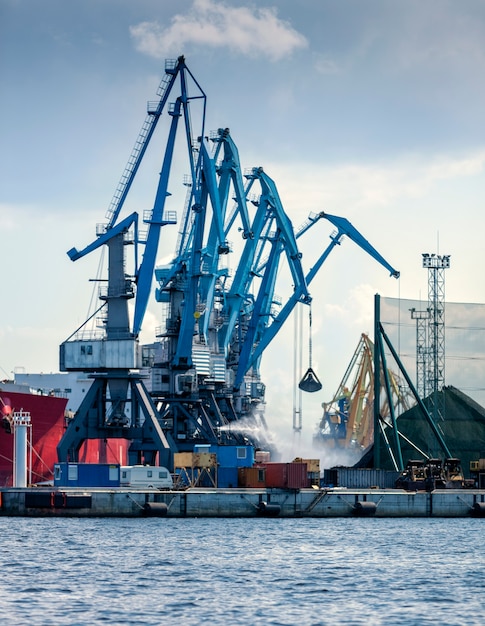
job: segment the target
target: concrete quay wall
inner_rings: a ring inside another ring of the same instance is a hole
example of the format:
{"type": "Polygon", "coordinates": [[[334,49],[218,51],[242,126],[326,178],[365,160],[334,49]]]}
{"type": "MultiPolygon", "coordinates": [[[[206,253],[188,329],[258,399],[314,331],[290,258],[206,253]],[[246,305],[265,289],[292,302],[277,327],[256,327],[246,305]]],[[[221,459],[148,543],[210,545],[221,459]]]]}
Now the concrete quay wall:
{"type": "Polygon", "coordinates": [[[468,517],[472,515],[485,517],[485,490],[445,490],[409,492],[401,490],[313,489],[291,490],[267,489],[205,489],[195,488],[181,491],[136,490],[100,488],[93,489],[71,488],[65,490],[45,488],[31,488],[23,489],[8,488],[0,490],[1,499],[0,516],[118,517],[136,517],[147,516],[170,517],[346,517],[364,516],[383,517],[468,517]]]}

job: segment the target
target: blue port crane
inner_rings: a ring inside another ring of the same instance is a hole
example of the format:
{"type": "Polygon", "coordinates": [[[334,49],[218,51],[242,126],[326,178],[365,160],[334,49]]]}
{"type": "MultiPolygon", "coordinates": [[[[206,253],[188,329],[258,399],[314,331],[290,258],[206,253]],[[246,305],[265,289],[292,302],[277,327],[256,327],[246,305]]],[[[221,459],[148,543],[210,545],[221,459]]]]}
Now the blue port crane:
{"type": "MultiPolygon", "coordinates": [[[[311,214],[303,227],[296,233],[283,206],[275,183],[261,166],[242,171],[234,141],[228,128],[220,129],[211,136],[212,150],[205,143],[202,149],[201,206],[193,208],[190,188],[177,249],[172,262],[154,271],[158,284],[156,297],[165,307],[165,325],[159,329],[159,342],[153,345],[152,373],[157,381],[152,386],[152,395],[157,399],[159,411],[170,426],[172,436],[181,450],[189,450],[196,443],[244,442],[249,430],[253,441],[256,433],[264,432],[265,422],[263,409],[265,389],[260,373],[262,355],[282,327],[298,303],[310,304],[311,298],[308,287],[330,253],[345,235],[387,269],[394,278],[400,275],[346,219],[325,213],[311,214]],[[331,236],[329,244],[309,270],[305,271],[298,241],[321,220],[329,221],[336,230],[331,236]],[[281,267],[286,267],[293,288],[284,303],[276,294],[281,267]],[[231,244],[233,237],[239,239],[240,248],[233,273],[223,261],[234,254],[231,244]]],[[[257,440],[255,445],[268,445],[265,441],[257,440]]]]}
{"type": "MultiPolygon", "coordinates": [[[[325,218],[338,229],[330,237],[331,241],[304,278],[304,282],[295,284],[295,289],[292,295],[270,325],[266,325],[261,337],[247,361],[240,363],[239,373],[247,370],[250,365],[260,358],[262,354],[286,321],[297,303],[301,301],[306,303],[310,302],[307,289],[323,264],[336,245],[340,244],[344,235],[353,241],[389,271],[392,277],[398,278],[399,274],[358,231],[347,219],[321,212],[317,218],[325,218]]],[[[313,219],[311,225],[315,224],[317,220],[313,219]]]]}
{"type": "Polygon", "coordinates": [[[182,56],[167,64],[157,103],[149,106],[148,115],[109,208],[105,226],[98,230],[97,239],[80,252],[73,248],[67,253],[74,261],[105,245],[109,252],[107,287],[100,292],[101,308],[108,307],[101,338],[85,336],[82,327],[61,345],[61,369],[90,372],[94,383],[58,447],[59,460],[76,459],[82,442],[91,438],[124,438],[130,440],[129,463],[158,463],[171,467],[175,452],[192,451],[197,444],[238,444],[269,445],[264,414],[265,387],[260,374],[262,355],[284,325],[297,303],[311,304],[309,286],[322,265],[345,235],[397,277],[398,273],[346,219],[322,212],[311,214],[303,227],[296,232],[282,203],[275,181],[260,166],[243,170],[236,145],[227,127],[208,134],[205,129],[206,95],[188,69],[182,56]],[[137,212],[121,217],[126,198],[162,112],[171,119],[153,210],[143,218],[149,229],[145,240],[140,236],[137,212]],[[157,252],[163,227],[176,222],[176,216],[165,208],[178,127],[182,119],[187,157],[186,198],[179,225],[178,238],[172,261],[157,267],[157,252]],[[338,230],[330,236],[330,243],[309,269],[304,268],[300,242],[308,231],[324,219],[338,230]],[[155,276],[155,292],[161,323],[154,342],[140,347],[139,336],[155,276]],[[125,273],[125,252],[129,242],[134,244],[134,277],[125,273]],[[282,274],[291,285],[288,295],[281,299],[277,294],[282,274]],[[195,135],[192,115],[195,105],[200,109],[195,135]],[[134,299],[133,321],[129,320],[128,300],[134,299]],[[168,107],[169,96],[177,96],[168,107]]]}
{"type": "Polygon", "coordinates": [[[158,453],[160,462],[169,462],[175,445],[161,427],[154,404],[139,373],[142,367],[142,351],[138,340],[150,294],[162,226],[176,223],[176,213],[165,209],[169,181],[179,123],[182,118],[190,173],[195,189],[197,188],[201,158],[196,139],[204,134],[206,96],[185,64],[183,56],[167,61],[164,75],[157,92],[158,100],[148,103],[146,117],[129,159],[108,209],[105,223],[97,227],[97,239],[80,251],[74,248],[68,251],[70,259],[75,261],[106,245],[108,251],[108,279],[99,292],[100,306],[94,315],[98,314],[101,328],[96,331],[87,331],[87,325],[93,315],[60,346],[60,370],[65,371],[86,371],[94,379],[90,389],[58,446],[59,460],[77,460],[82,443],[88,439],[124,438],[131,441],[129,456],[132,463],[153,462],[158,453]],[[167,115],[171,121],[157,189],[152,210],[144,212],[143,221],[148,229],[145,239],[140,232],[138,212],[134,212],[121,220],[121,213],[128,195],[162,114],[167,115]],[[131,277],[126,271],[126,247],[134,245],[134,273],[131,277]],[[195,101],[201,110],[195,138],[193,134],[191,110],[195,101]],[[131,320],[128,303],[134,299],[134,312],[131,320]],[[174,100],[168,105],[170,96],[174,100]]]}

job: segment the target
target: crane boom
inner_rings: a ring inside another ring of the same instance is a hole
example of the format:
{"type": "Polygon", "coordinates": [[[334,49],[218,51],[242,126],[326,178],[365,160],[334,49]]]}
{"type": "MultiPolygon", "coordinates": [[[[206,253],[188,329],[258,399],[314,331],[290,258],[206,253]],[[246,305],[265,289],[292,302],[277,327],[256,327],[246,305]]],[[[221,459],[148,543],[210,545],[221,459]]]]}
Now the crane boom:
{"type": "MultiPolygon", "coordinates": [[[[241,361],[239,367],[235,385],[241,384],[243,378],[246,373],[257,361],[282,327],[298,302],[307,300],[306,290],[335,246],[340,244],[342,237],[346,235],[388,270],[394,278],[399,278],[399,272],[392,267],[347,219],[320,212],[317,217],[323,217],[337,227],[337,233],[330,235],[331,242],[317,260],[306,276],[304,282],[296,285],[292,295],[262,335],[252,354],[247,358],[246,362],[241,361]]],[[[305,231],[318,220],[313,219],[305,231]]]]}
{"type": "Polygon", "coordinates": [[[395,278],[399,278],[399,272],[393,268],[363,236],[353,226],[346,218],[334,216],[324,213],[323,217],[329,221],[338,228],[339,234],[346,235],[383,266],[390,271],[391,276],[395,278]]]}
{"type": "Polygon", "coordinates": [[[161,82],[157,93],[160,97],[159,101],[154,105],[148,107],[148,112],[130,156],[106,213],[107,225],[108,229],[112,227],[116,222],[146,151],[159,119],[165,107],[166,102],[179,72],[185,65],[185,61],[183,55],[176,60],[167,60],[165,68],[165,74],[161,82]]]}

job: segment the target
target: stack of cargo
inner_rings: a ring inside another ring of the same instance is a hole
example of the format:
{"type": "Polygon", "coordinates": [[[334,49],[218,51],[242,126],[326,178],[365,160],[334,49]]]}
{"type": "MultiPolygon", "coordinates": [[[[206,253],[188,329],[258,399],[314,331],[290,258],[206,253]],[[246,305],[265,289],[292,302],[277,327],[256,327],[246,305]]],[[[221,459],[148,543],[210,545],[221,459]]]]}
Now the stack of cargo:
{"type": "Polygon", "coordinates": [[[194,455],[210,455],[210,457],[216,459],[214,471],[209,472],[214,480],[214,485],[208,485],[199,484],[191,486],[216,486],[219,488],[236,488],[238,485],[238,470],[241,468],[249,468],[253,466],[255,458],[254,453],[254,449],[252,446],[238,445],[216,445],[203,444],[194,446],[194,455]]]}
{"type": "Polygon", "coordinates": [[[262,466],[254,466],[252,467],[242,467],[238,469],[238,486],[245,488],[266,488],[266,468],[262,466]]]}
{"type": "Polygon", "coordinates": [[[302,463],[301,462],[281,463],[271,462],[258,465],[266,469],[266,487],[270,488],[293,489],[308,488],[308,471],[306,462],[302,463]]]}
{"type": "Polygon", "coordinates": [[[308,479],[308,488],[313,486],[320,487],[320,459],[303,459],[298,457],[294,459],[294,463],[303,463],[307,465],[308,479]]]}
{"type": "Polygon", "coordinates": [[[255,467],[240,468],[238,478],[238,484],[240,487],[257,488],[304,489],[315,485],[318,487],[320,482],[320,463],[319,459],[307,459],[297,458],[292,462],[288,463],[280,462],[269,462],[269,452],[258,451],[255,455],[255,467]]]}

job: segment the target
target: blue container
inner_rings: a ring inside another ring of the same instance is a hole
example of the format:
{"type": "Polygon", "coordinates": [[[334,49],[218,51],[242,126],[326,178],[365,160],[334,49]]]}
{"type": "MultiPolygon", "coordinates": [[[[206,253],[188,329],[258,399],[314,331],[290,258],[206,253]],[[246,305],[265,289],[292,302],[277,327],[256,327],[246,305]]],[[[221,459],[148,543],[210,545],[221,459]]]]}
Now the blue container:
{"type": "Polygon", "coordinates": [[[61,487],[120,487],[120,466],[116,464],[100,464],[74,463],[62,462],[54,465],[54,485],[61,487]]]}
{"type": "Polygon", "coordinates": [[[217,486],[220,488],[236,488],[238,485],[238,467],[218,467],[217,474],[217,486]]]}
{"type": "Polygon", "coordinates": [[[201,453],[205,452],[214,453],[217,455],[217,462],[219,467],[228,467],[232,468],[236,467],[251,467],[254,463],[254,449],[252,446],[214,445],[197,445],[193,448],[195,453],[201,453]]]}

